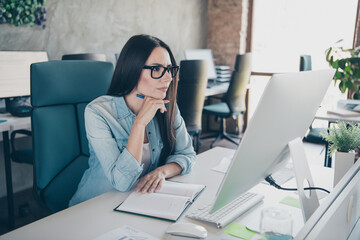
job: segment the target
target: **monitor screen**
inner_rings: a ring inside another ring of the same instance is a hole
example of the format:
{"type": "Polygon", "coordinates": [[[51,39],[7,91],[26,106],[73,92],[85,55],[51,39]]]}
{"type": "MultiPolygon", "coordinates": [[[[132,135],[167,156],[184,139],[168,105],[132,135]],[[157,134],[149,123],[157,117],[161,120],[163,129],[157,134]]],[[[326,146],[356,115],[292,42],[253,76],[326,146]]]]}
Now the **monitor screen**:
{"type": "Polygon", "coordinates": [[[328,70],[312,71],[274,75],[269,81],[245,132],[240,144],[235,153],[228,171],[225,176],[219,189],[212,211],[215,211],[221,208],[280,168],[288,157],[289,153],[287,146],[288,142],[298,137],[302,138],[311,124],[317,110],[329,86],[335,72],[332,68],[328,70]]]}
{"type": "Polygon", "coordinates": [[[186,60],[206,60],[208,64],[208,79],[215,79],[217,78],[212,51],[211,49],[188,49],[190,50],[185,50],[185,56],[186,60]]]}
{"type": "Polygon", "coordinates": [[[30,64],[38,62],[48,61],[47,52],[9,51],[0,51],[0,98],[4,98],[22,96],[30,96],[30,64]]]}

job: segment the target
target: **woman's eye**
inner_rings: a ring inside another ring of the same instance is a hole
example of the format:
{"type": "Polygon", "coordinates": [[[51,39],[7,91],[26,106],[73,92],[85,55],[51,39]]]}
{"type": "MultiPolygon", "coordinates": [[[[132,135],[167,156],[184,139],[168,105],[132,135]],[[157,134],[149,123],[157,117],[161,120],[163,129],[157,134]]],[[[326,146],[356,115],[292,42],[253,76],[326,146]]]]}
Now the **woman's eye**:
{"type": "Polygon", "coordinates": [[[153,67],[153,71],[160,71],[160,67],[153,67]]]}

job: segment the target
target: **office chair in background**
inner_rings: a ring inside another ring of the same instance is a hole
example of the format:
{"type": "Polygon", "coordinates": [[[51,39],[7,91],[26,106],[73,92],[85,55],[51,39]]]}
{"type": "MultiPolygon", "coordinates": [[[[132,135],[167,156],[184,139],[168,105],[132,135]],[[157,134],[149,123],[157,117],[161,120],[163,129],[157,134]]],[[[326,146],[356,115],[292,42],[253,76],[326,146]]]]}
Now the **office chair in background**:
{"type": "Polygon", "coordinates": [[[85,60],[102,61],[106,61],[106,57],[105,54],[93,53],[85,53],[81,54],[67,54],[62,56],[62,60],[85,60]]]}
{"type": "MultiPolygon", "coordinates": [[[[233,143],[237,145],[239,144],[226,132],[226,119],[231,117],[235,119],[238,116],[245,113],[246,109],[245,98],[247,85],[249,81],[251,73],[251,53],[247,53],[242,55],[237,55],[236,58],[235,68],[232,74],[229,87],[221,102],[205,106],[204,105],[203,112],[205,114],[212,115],[221,119],[220,129],[218,133],[216,134],[217,138],[212,142],[210,146],[211,148],[220,140],[224,138],[233,143]]],[[[208,136],[204,138],[210,138],[215,136],[208,136]]]]}
{"type": "MultiPolygon", "coordinates": [[[[313,128],[312,125],[309,128],[309,130],[305,136],[304,139],[307,143],[308,142],[319,144],[326,144],[326,142],[321,135],[321,132],[327,132],[327,128],[313,128]]],[[[301,55],[300,58],[300,66],[299,70],[302,71],[311,71],[312,69],[311,55],[301,55]]]]}
{"type": "Polygon", "coordinates": [[[68,207],[68,202],[75,192],[83,173],[88,167],[88,160],[89,152],[84,123],[84,111],[87,104],[98,96],[106,94],[113,74],[113,64],[109,62],[68,60],[70,61],[55,61],[31,64],[31,102],[33,107],[32,116],[33,145],[34,157],[34,187],[41,202],[45,204],[50,211],[56,212],[68,207]]]}
{"type": "Polygon", "coordinates": [[[205,91],[207,83],[207,64],[206,60],[183,60],[180,64],[180,68],[178,88],[177,95],[177,101],[180,112],[185,122],[186,127],[188,132],[193,139],[193,143],[194,149],[197,153],[199,151],[200,143],[201,123],[202,117],[202,110],[204,105],[205,95],[205,91]]]}

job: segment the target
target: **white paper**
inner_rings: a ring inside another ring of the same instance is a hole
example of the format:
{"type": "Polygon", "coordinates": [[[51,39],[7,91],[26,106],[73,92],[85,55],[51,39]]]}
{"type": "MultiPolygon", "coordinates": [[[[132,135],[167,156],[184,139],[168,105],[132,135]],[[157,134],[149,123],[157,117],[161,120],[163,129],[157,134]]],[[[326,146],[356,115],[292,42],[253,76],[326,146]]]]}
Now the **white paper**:
{"type": "Polygon", "coordinates": [[[110,231],[110,232],[105,233],[95,238],[94,240],[158,240],[160,239],[150,236],[150,235],[130,226],[126,225],[125,225],[121,227],[110,231]]]}
{"type": "Polygon", "coordinates": [[[229,166],[231,162],[231,159],[227,157],[223,157],[220,163],[216,166],[212,168],[212,170],[223,173],[226,173],[228,170],[229,166]]]}

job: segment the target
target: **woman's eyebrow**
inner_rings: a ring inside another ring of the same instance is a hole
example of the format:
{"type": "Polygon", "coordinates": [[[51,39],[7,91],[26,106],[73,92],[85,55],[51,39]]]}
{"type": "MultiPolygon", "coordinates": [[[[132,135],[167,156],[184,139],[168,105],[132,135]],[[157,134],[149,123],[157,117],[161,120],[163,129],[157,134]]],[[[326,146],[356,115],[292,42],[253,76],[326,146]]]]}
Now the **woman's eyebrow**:
{"type": "MultiPolygon", "coordinates": [[[[152,63],[149,65],[154,66],[160,66],[164,67],[164,65],[159,63],[152,63]]],[[[172,64],[169,64],[165,67],[169,67],[173,65],[172,64]]]]}

